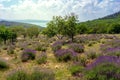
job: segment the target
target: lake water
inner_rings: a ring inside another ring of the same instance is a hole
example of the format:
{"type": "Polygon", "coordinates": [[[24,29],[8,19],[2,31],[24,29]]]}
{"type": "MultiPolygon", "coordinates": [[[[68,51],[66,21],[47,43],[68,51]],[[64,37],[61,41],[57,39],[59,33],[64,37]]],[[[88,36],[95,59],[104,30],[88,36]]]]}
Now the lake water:
{"type": "Polygon", "coordinates": [[[46,26],[49,21],[45,20],[47,21],[43,20],[17,20],[17,22],[27,23],[32,24],[38,25],[42,27],[46,27],[46,26]]]}

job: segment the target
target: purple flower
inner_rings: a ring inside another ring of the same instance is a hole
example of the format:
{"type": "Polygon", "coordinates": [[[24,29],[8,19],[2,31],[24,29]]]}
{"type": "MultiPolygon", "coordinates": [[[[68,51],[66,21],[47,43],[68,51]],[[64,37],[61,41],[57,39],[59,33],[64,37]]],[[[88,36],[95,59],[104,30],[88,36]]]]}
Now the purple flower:
{"type": "Polygon", "coordinates": [[[84,52],[84,46],[82,44],[72,43],[69,45],[69,48],[73,49],[74,51],[80,53],[84,52]]]}
{"type": "Polygon", "coordinates": [[[98,65],[104,63],[112,63],[116,65],[120,66],[120,58],[119,58],[115,56],[101,56],[99,57],[92,63],[86,67],[86,69],[90,69],[93,68],[98,65]]]}
{"type": "Polygon", "coordinates": [[[55,53],[55,56],[61,61],[67,61],[72,59],[76,57],[77,57],[77,53],[75,52],[73,51],[75,50],[69,49],[59,49],[61,50],[57,50],[55,53]]]}
{"type": "Polygon", "coordinates": [[[22,52],[25,53],[31,53],[36,54],[36,51],[31,49],[26,49],[22,52]]]}
{"type": "Polygon", "coordinates": [[[52,49],[54,52],[60,49],[61,49],[61,48],[63,44],[61,41],[56,41],[54,44],[53,42],[52,49]]]}

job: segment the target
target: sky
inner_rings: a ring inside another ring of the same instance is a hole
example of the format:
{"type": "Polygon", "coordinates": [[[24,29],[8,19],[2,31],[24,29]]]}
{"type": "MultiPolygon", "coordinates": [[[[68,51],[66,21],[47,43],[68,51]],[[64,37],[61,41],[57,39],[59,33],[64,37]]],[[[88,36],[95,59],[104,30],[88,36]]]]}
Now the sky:
{"type": "Polygon", "coordinates": [[[112,14],[120,10],[120,0],[0,0],[0,19],[13,20],[21,20],[26,19],[43,20],[51,20],[53,16],[59,16],[59,15],[63,16],[72,13],[76,13],[74,14],[78,15],[80,21],[85,21],[94,19],[102,17],[107,15],[112,14]]]}

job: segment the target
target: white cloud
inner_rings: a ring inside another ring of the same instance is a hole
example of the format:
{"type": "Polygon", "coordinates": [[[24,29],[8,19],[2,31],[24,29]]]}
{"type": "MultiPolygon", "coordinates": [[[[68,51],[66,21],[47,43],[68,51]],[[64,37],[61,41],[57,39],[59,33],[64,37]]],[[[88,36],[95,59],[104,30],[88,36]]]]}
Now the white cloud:
{"type": "MultiPolygon", "coordinates": [[[[113,0],[36,0],[38,1],[30,0],[19,0],[18,4],[15,4],[8,7],[4,7],[4,5],[0,4],[0,18],[11,19],[42,19],[47,20],[52,18],[52,16],[57,15],[65,15],[72,12],[76,13],[78,15],[80,20],[82,21],[90,19],[98,18],[112,13],[120,10],[120,2],[117,2],[113,0]]],[[[13,1],[11,0],[7,0],[8,2],[13,1]]],[[[5,0],[0,0],[1,1],[7,1],[5,0]]]]}

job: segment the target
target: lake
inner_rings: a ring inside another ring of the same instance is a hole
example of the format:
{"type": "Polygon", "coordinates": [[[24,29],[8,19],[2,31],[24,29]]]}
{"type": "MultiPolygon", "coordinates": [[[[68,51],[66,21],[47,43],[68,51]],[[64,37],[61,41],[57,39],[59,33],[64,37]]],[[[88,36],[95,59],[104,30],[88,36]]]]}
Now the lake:
{"type": "Polygon", "coordinates": [[[47,20],[16,20],[17,22],[26,23],[38,25],[42,27],[46,27],[46,26],[49,21],[47,20]]]}

